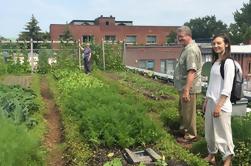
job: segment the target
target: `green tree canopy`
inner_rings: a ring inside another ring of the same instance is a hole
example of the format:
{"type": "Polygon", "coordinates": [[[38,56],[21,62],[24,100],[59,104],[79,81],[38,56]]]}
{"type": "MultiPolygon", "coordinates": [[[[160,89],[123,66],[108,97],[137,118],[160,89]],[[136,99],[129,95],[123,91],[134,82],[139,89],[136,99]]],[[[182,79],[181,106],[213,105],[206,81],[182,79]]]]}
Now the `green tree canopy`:
{"type": "Polygon", "coordinates": [[[242,9],[241,7],[240,11],[236,10],[237,11],[233,13],[236,24],[231,24],[229,28],[230,36],[232,43],[237,44],[244,42],[245,42],[251,39],[251,0],[248,2],[250,3],[244,3],[242,9]]]}
{"type": "Polygon", "coordinates": [[[8,39],[0,35],[0,40],[6,40],[8,39]]]}
{"type": "Polygon", "coordinates": [[[227,25],[220,20],[217,21],[215,16],[214,15],[212,16],[207,16],[200,18],[191,19],[190,21],[185,23],[184,25],[188,26],[191,28],[193,36],[194,39],[205,38],[211,38],[214,34],[223,33],[227,32],[227,25]]]}
{"type": "Polygon", "coordinates": [[[38,24],[39,23],[37,19],[36,19],[34,15],[32,15],[31,20],[26,24],[25,31],[21,32],[19,35],[18,41],[19,40],[28,40],[28,42],[31,38],[35,41],[44,40],[50,40],[50,34],[47,32],[41,32],[41,29],[38,24]]]}
{"type": "Polygon", "coordinates": [[[65,32],[61,35],[60,36],[60,40],[66,41],[73,40],[73,38],[68,26],[67,24],[64,31],[65,32]]]}
{"type": "Polygon", "coordinates": [[[171,31],[169,35],[168,35],[166,39],[166,43],[175,43],[176,41],[176,36],[177,36],[176,32],[172,31],[171,31]]]}
{"type": "Polygon", "coordinates": [[[34,40],[41,40],[41,32],[40,34],[41,29],[38,25],[38,21],[37,20],[34,16],[33,14],[32,17],[30,21],[30,22],[27,23],[25,28],[23,29],[27,30],[20,33],[22,34],[19,34],[19,38],[17,39],[22,40],[30,40],[32,38],[34,40]]]}
{"type": "Polygon", "coordinates": [[[244,23],[246,26],[250,26],[251,24],[251,0],[248,2],[250,3],[244,3],[242,8],[241,8],[239,12],[237,9],[235,13],[234,11],[234,17],[235,21],[238,26],[242,26],[244,23]]]}

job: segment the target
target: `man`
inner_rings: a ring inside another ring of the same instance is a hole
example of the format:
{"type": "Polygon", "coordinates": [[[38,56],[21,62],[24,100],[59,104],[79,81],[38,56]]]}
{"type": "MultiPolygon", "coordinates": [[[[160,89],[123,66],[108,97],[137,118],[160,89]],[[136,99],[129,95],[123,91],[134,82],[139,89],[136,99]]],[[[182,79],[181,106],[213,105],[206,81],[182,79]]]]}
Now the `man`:
{"type": "Polygon", "coordinates": [[[91,72],[91,55],[92,51],[90,47],[90,43],[86,43],[86,47],[85,48],[81,47],[80,43],[79,42],[79,46],[83,53],[82,54],[84,65],[85,73],[88,74],[91,72]]]}
{"type": "Polygon", "coordinates": [[[178,141],[185,142],[190,142],[196,140],[197,136],[196,123],[196,94],[201,92],[201,71],[202,61],[201,52],[197,44],[192,40],[192,36],[191,29],[186,26],[182,26],[177,29],[177,38],[180,44],[184,46],[177,63],[174,74],[174,87],[178,90],[179,94],[179,108],[180,122],[180,126],[179,130],[184,134],[183,138],[178,139],[178,141]]]}

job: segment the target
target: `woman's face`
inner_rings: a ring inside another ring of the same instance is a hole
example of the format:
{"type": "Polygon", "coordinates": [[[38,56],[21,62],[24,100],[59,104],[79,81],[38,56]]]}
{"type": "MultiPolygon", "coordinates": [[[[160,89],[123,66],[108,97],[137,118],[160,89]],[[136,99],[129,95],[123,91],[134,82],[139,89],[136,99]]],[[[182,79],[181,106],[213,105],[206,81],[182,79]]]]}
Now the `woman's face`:
{"type": "Polygon", "coordinates": [[[212,47],[214,51],[215,52],[220,55],[223,55],[225,52],[225,48],[228,47],[228,44],[225,44],[224,39],[221,37],[216,37],[212,42],[212,47]]]}

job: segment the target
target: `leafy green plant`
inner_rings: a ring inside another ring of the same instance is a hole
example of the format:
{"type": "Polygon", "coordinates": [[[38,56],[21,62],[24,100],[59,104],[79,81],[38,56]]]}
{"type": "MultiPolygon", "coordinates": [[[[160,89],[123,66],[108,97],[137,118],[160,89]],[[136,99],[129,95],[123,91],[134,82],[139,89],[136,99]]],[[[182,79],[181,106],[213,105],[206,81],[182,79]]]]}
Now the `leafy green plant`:
{"type": "Polygon", "coordinates": [[[37,140],[30,136],[26,129],[22,126],[18,126],[14,125],[11,121],[4,118],[0,115],[0,126],[0,143],[1,141],[0,148],[0,165],[9,166],[17,165],[21,166],[34,165],[44,165],[42,158],[42,154],[39,147],[39,140],[37,140]]]}
{"type": "Polygon", "coordinates": [[[34,112],[38,110],[38,106],[35,102],[34,100],[35,98],[35,94],[30,90],[25,90],[17,86],[9,87],[1,85],[0,86],[0,114],[1,114],[8,118],[13,120],[14,123],[19,124],[24,122],[27,126],[28,127],[32,127],[37,124],[36,120],[31,117],[31,116],[34,112]]]}

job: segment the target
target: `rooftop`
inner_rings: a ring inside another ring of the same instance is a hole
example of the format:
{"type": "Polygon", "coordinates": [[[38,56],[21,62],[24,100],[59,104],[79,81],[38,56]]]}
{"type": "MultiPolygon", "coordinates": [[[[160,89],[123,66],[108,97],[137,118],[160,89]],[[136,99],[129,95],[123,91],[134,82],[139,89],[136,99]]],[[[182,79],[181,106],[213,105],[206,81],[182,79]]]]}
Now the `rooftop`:
{"type": "Polygon", "coordinates": [[[244,53],[248,54],[251,53],[251,45],[231,45],[231,53],[244,53]]]}

